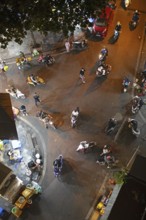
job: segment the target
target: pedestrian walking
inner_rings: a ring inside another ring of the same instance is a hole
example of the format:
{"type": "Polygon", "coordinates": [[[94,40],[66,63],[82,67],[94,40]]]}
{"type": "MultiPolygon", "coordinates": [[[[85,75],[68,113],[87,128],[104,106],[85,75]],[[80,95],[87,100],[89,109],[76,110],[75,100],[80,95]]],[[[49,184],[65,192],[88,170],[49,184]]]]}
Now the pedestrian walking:
{"type": "Polygon", "coordinates": [[[66,40],[65,45],[67,53],[68,52],[70,52],[70,45],[69,41],[66,40]]]}
{"type": "Polygon", "coordinates": [[[80,78],[82,81],[82,83],[85,83],[85,75],[84,77],[85,69],[83,67],[80,71],[80,78]]]}
{"type": "Polygon", "coordinates": [[[40,97],[35,91],[35,93],[33,97],[35,102],[36,107],[37,106],[39,105],[37,104],[41,102],[40,97]]]}
{"type": "Polygon", "coordinates": [[[26,110],[26,106],[25,105],[21,105],[20,109],[20,113],[21,112],[23,116],[27,116],[28,114],[26,110]]]}

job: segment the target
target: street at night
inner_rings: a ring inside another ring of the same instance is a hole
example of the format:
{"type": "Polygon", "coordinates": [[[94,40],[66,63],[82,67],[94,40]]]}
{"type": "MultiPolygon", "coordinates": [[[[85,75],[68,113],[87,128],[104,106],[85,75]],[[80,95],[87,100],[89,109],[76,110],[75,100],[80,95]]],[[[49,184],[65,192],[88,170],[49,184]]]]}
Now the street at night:
{"type": "MultiPolygon", "coordinates": [[[[111,187],[107,184],[108,179],[112,177],[115,170],[119,170],[124,167],[130,168],[134,160],[136,151],[141,155],[146,156],[145,142],[146,120],[146,109],[145,104],[135,116],[131,112],[131,108],[130,103],[135,92],[133,85],[138,73],[143,71],[146,58],[145,25],[146,19],[146,4],[145,0],[133,0],[130,5],[126,10],[121,7],[121,1],[117,1],[117,6],[111,18],[107,35],[103,40],[88,38],[88,47],[83,50],[71,50],[68,54],[64,46],[63,51],[48,51],[55,59],[55,63],[48,66],[37,62],[37,58],[32,58],[31,66],[25,69],[18,69],[15,62],[15,57],[10,56],[12,48],[4,50],[5,58],[1,49],[0,52],[0,57],[5,60],[9,68],[7,72],[0,73],[0,92],[4,94],[9,85],[13,85],[26,95],[26,99],[16,99],[11,97],[12,106],[19,109],[21,105],[25,105],[28,113],[27,117],[20,115],[16,121],[16,125],[23,123],[35,130],[36,137],[40,137],[38,147],[41,149],[43,161],[43,170],[41,179],[42,193],[24,213],[19,219],[38,220],[94,220],[92,216],[95,206],[99,197],[105,189],[111,187]],[[113,154],[118,162],[115,169],[108,169],[106,166],[96,163],[99,153],[103,148],[105,144],[111,146],[113,154]],[[100,51],[105,47],[108,49],[107,64],[111,65],[111,70],[107,77],[96,77],[97,62],[100,51]],[[52,116],[56,129],[50,126],[46,129],[43,122],[35,116],[41,109],[52,116]],[[94,141],[98,144],[93,150],[86,153],[75,151],[81,141],[94,141]],[[53,162],[60,154],[63,155],[63,167],[61,175],[58,178],[54,176],[53,169],[53,162]],[[135,118],[138,122],[141,134],[137,138],[133,135],[127,121],[128,117],[135,118]],[[27,83],[27,77],[31,74],[42,77],[46,83],[43,85],[38,85],[34,86],[27,83]],[[117,118],[117,127],[111,135],[105,134],[105,128],[110,118],[117,118]],[[140,14],[140,19],[136,28],[131,32],[129,28],[129,23],[135,10],[138,10],[140,14]],[[76,128],[71,128],[71,114],[78,106],[80,111],[79,119],[76,128]],[[122,26],[120,33],[119,38],[115,43],[111,43],[111,38],[114,32],[114,28],[119,20],[122,26]],[[123,92],[123,87],[122,83],[125,76],[129,78],[131,83],[126,93],[123,92]],[[82,67],[85,69],[85,82],[83,84],[79,74],[82,67]],[[41,102],[35,107],[34,96],[35,92],[39,94],[41,102]]],[[[23,51],[23,47],[19,46],[20,50],[23,51]]],[[[141,97],[145,102],[145,96],[141,97]]],[[[79,36],[83,33],[79,31],[79,36]]],[[[14,216],[9,219],[15,219],[14,216]]]]}

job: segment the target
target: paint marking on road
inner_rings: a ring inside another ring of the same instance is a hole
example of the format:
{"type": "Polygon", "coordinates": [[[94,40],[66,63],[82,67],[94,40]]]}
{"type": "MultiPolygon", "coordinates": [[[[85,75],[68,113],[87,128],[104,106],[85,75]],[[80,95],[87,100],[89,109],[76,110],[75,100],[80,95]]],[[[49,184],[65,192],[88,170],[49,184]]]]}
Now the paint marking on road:
{"type": "Polygon", "coordinates": [[[140,147],[138,146],[134,153],[127,164],[126,168],[128,168],[130,166],[131,162],[132,161],[139,150],[140,147]]]}
{"type": "Polygon", "coordinates": [[[141,111],[139,111],[139,114],[144,123],[146,123],[146,120],[141,111]]]}
{"type": "Polygon", "coordinates": [[[125,124],[127,120],[127,116],[126,116],[123,121],[119,129],[118,130],[117,134],[115,135],[114,142],[116,142],[125,124]]]}
{"type": "Polygon", "coordinates": [[[91,216],[93,212],[98,199],[100,195],[101,195],[106,182],[109,177],[109,173],[107,173],[101,186],[98,192],[94,201],[93,202],[92,206],[89,210],[85,218],[85,220],[89,220],[89,219],[91,216]]]}

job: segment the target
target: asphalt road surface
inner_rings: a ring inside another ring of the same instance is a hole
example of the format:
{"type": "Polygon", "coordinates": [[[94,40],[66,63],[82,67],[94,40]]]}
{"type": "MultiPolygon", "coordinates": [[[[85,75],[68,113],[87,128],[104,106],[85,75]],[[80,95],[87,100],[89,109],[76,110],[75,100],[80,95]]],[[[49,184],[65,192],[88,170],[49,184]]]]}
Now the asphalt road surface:
{"type": "MultiPolygon", "coordinates": [[[[57,130],[48,129],[48,145],[46,149],[47,164],[46,162],[47,171],[44,177],[43,186],[43,193],[39,199],[35,202],[25,214],[23,219],[36,220],[84,220],[105,178],[107,173],[112,172],[104,167],[99,166],[95,163],[97,158],[98,149],[93,152],[87,154],[77,153],[76,149],[80,141],[86,140],[89,141],[96,140],[98,148],[102,148],[106,144],[110,144],[114,149],[115,155],[120,161],[120,165],[126,166],[132,155],[137,143],[132,137],[123,135],[116,144],[114,141],[114,135],[110,136],[105,135],[104,130],[108,119],[116,115],[119,115],[119,126],[121,125],[126,113],[126,106],[131,99],[131,90],[125,94],[122,93],[122,81],[125,75],[132,80],[134,76],[141,42],[140,36],[142,36],[146,16],[143,12],[143,8],[146,3],[142,0],[140,5],[136,2],[127,10],[122,9],[119,4],[114,13],[113,19],[110,25],[107,37],[102,41],[89,41],[89,48],[81,52],[73,52],[56,56],[56,63],[49,67],[42,66],[34,64],[30,69],[23,71],[19,71],[15,65],[11,65],[8,72],[1,77],[0,86],[0,91],[3,93],[9,84],[13,84],[19,89],[27,95],[27,100],[21,101],[12,99],[12,104],[16,107],[20,107],[21,103],[26,104],[29,114],[35,116],[37,110],[42,109],[52,114],[57,124],[57,130]],[[96,79],[95,72],[99,52],[103,46],[107,47],[109,52],[107,63],[112,66],[112,71],[106,79],[96,79]],[[61,153],[65,159],[64,166],[64,171],[60,180],[54,177],[52,165],[53,161],[61,153]],[[40,76],[45,79],[46,84],[42,86],[32,87],[26,83],[26,76],[31,73],[40,76]],[[73,130],[70,125],[70,113],[78,106],[80,109],[81,115],[78,127],[73,130]],[[130,31],[128,24],[135,9],[141,10],[140,21],[137,27],[134,31],[130,31]],[[121,21],[122,29],[119,39],[115,44],[110,44],[109,40],[113,33],[117,21],[121,21]],[[34,105],[33,95],[35,91],[40,95],[42,102],[38,108],[34,105]],[[86,82],[84,85],[79,78],[79,71],[83,66],[86,70],[85,74],[86,82]]],[[[39,129],[44,129],[41,123],[39,129]]]]}

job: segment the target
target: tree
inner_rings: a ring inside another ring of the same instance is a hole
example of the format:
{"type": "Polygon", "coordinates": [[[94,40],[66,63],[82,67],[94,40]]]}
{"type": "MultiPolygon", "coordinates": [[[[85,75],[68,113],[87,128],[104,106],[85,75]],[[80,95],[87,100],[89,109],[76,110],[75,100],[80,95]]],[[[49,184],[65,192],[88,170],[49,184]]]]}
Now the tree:
{"type": "Polygon", "coordinates": [[[104,8],[108,0],[48,0],[0,0],[0,27],[1,25],[0,34],[0,39],[1,47],[5,48],[12,39],[16,42],[20,44],[22,43],[25,36],[28,30],[34,31],[37,30],[46,35],[48,31],[56,32],[63,31],[64,34],[67,35],[69,31],[73,32],[75,28],[76,24],[80,24],[81,26],[85,26],[89,17],[89,16],[96,17],[98,10],[104,8]]]}

